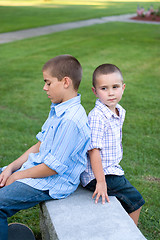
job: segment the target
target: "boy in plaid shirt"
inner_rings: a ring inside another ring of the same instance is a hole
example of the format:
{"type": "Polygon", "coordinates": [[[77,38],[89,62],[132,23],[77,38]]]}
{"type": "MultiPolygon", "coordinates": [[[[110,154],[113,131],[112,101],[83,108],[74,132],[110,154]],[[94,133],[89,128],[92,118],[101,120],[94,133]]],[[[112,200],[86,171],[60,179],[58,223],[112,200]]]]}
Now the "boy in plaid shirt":
{"type": "Polygon", "coordinates": [[[145,202],[141,195],[124,176],[124,172],[119,164],[122,159],[123,154],[122,143],[122,127],[125,116],[125,110],[118,104],[122,97],[125,87],[122,74],[119,68],[112,64],[103,64],[96,68],[93,74],[93,85],[92,90],[97,98],[95,108],[89,113],[88,117],[91,130],[91,143],[89,147],[87,168],[81,175],[81,180],[83,187],[93,191],[93,198],[96,196],[95,202],[97,203],[101,195],[102,198],[102,203],[104,204],[106,199],[109,203],[109,196],[116,196],[124,208],[136,224],[137,226],[141,207],[145,202]]]}

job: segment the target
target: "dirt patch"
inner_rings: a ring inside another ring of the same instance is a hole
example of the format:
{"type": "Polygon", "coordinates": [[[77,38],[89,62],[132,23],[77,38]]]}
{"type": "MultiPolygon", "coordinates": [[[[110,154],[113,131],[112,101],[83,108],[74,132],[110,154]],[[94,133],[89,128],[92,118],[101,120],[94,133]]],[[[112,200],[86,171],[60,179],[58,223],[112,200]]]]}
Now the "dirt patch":
{"type": "Polygon", "coordinates": [[[160,22],[160,16],[151,15],[149,16],[137,16],[130,19],[136,20],[143,21],[155,21],[160,22]]]}
{"type": "Polygon", "coordinates": [[[160,178],[158,178],[151,176],[147,176],[143,178],[146,180],[152,182],[156,182],[160,183],[160,178]]]}

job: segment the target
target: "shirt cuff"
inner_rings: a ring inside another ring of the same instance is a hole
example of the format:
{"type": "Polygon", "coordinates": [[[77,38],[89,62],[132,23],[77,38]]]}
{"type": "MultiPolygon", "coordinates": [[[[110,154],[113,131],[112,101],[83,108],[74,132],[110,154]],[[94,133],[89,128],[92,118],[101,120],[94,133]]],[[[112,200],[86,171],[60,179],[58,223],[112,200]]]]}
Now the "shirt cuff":
{"type": "Polygon", "coordinates": [[[89,146],[88,151],[96,148],[97,149],[102,149],[102,144],[98,143],[100,144],[96,143],[91,143],[89,146]]]}
{"type": "Polygon", "coordinates": [[[68,168],[68,167],[59,161],[50,153],[45,157],[44,162],[44,164],[48,165],[47,166],[55,171],[60,175],[62,175],[68,168]]]}
{"type": "Polygon", "coordinates": [[[36,136],[37,140],[41,142],[42,142],[43,136],[42,132],[39,132],[36,136]]]}

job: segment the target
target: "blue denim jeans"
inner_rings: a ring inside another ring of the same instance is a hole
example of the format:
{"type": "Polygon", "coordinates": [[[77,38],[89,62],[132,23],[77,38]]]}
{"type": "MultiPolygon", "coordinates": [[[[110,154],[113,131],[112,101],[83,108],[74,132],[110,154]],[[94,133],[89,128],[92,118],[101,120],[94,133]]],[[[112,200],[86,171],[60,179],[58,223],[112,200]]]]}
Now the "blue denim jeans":
{"type": "MultiPolygon", "coordinates": [[[[23,209],[27,209],[32,207],[44,201],[50,200],[53,199],[49,196],[48,191],[43,191],[35,189],[31,187],[26,184],[16,181],[10,185],[0,188],[0,240],[8,240],[8,227],[7,218],[10,217],[19,211],[23,209]]],[[[0,172],[1,174],[1,170],[0,168],[0,172]]]]}

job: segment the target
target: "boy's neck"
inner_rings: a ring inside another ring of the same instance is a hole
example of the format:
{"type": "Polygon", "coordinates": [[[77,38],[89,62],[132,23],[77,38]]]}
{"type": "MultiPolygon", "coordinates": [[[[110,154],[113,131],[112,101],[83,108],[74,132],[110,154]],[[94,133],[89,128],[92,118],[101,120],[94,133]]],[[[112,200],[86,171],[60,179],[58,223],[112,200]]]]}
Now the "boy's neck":
{"type": "Polygon", "coordinates": [[[70,91],[66,93],[63,99],[63,102],[67,101],[77,96],[78,92],[77,94],[77,91],[70,91]]]}
{"type": "Polygon", "coordinates": [[[110,108],[106,105],[115,115],[119,116],[119,112],[117,108],[116,107],[112,109],[113,108],[110,108]]]}
{"type": "Polygon", "coordinates": [[[119,116],[119,112],[117,108],[115,108],[115,113],[118,117],[119,116]]]}

